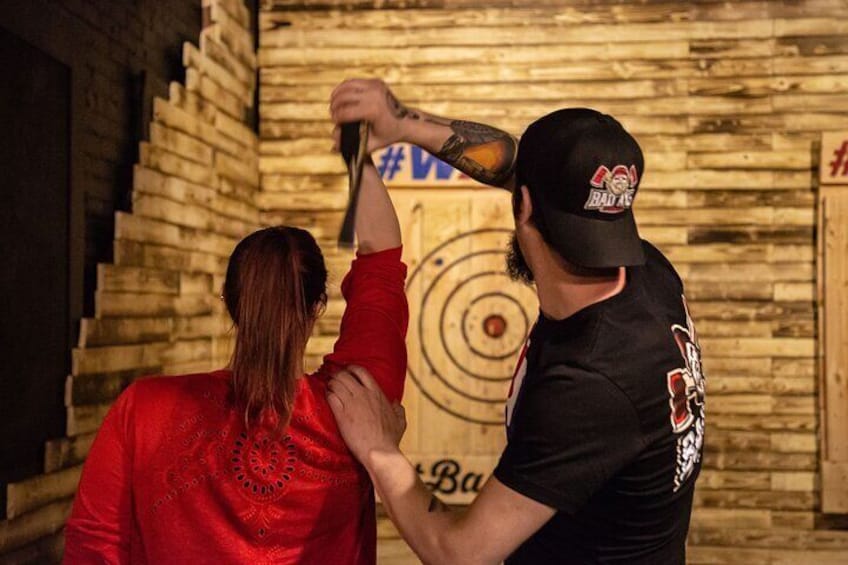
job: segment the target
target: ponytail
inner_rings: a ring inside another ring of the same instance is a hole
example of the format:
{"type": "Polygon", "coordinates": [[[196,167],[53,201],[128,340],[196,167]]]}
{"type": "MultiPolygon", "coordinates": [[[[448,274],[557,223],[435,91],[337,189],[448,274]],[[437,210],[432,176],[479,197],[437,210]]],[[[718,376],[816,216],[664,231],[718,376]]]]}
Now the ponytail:
{"type": "Polygon", "coordinates": [[[276,416],[279,431],[289,424],[295,399],[297,380],[303,373],[303,357],[316,312],[326,301],[326,285],[327,273],[321,252],[312,236],[303,230],[287,227],[274,227],[253,233],[238,244],[229,261],[224,287],[224,298],[231,317],[237,329],[235,346],[231,362],[233,391],[235,404],[244,411],[245,422],[248,427],[266,411],[276,416]]]}

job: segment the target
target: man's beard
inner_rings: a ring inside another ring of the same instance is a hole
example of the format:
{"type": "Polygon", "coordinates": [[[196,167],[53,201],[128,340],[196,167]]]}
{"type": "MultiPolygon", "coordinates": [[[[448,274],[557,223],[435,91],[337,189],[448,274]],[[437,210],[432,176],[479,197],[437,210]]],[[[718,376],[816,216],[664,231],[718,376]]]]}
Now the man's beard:
{"type": "Polygon", "coordinates": [[[514,281],[522,282],[530,286],[534,281],[534,277],[532,272],[524,257],[517,240],[514,231],[509,242],[509,247],[506,256],[506,267],[509,277],[514,281]]]}

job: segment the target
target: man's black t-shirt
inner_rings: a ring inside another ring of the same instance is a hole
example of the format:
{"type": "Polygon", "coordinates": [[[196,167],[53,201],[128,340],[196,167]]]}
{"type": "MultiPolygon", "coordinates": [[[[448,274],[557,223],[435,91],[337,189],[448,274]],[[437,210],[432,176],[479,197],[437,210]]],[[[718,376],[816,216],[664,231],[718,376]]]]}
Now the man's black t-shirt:
{"type": "Polygon", "coordinates": [[[518,367],[507,409],[508,443],[494,474],[507,487],[558,510],[552,519],[515,551],[506,563],[615,563],[676,564],[685,562],[685,546],[695,482],[700,470],[704,432],[704,382],[696,333],[687,309],[680,278],[664,256],[645,241],[646,265],[627,269],[627,284],[622,292],[558,322],[540,315],[518,367]]]}

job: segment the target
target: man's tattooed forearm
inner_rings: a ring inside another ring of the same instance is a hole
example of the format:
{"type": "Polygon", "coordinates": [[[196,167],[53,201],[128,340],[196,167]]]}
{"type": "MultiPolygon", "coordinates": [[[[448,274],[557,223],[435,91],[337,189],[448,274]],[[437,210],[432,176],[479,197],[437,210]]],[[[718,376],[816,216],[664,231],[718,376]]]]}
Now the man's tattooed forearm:
{"type": "Polygon", "coordinates": [[[513,175],[517,148],[517,141],[505,132],[484,124],[460,120],[450,120],[425,114],[421,114],[408,108],[398,100],[390,90],[386,90],[386,102],[395,118],[419,120],[450,127],[452,134],[445,142],[437,154],[438,157],[476,180],[486,184],[503,187],[507,185],[513,175]]]}
{"type": "Polygon", "coordinates": [[[428,512],[443,512],[451,510],[447,505],[440,500],[437,496],[433,495],[431,498],[428,508],[428,512]]]}
{"type": "Polygon", "coordinates": [[[503,186],[513,176],[517,146],[516,140],[507,133],[487,125],[459,120],[454,120],[449,124],[453,133],[445,142],[436,156],[479,181],[493,186],[503,186]]]}

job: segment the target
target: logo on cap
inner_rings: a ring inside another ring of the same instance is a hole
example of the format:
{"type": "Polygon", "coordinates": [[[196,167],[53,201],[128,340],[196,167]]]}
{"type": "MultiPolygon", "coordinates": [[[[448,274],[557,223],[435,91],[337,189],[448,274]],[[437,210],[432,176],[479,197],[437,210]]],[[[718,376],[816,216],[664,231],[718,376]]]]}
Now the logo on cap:
{"type": "Polygon", "coordinates": [[[592,188],[584,206],[585,210],[595,210],[603,213],[614,214],[622,212],[627,209],[631,208],[638,182],[638,175],[635,165],[631,165],[628,169],[625,165],[617,165],[611,170],[602,164],[596,170],[590,181],[592,188]]]}

